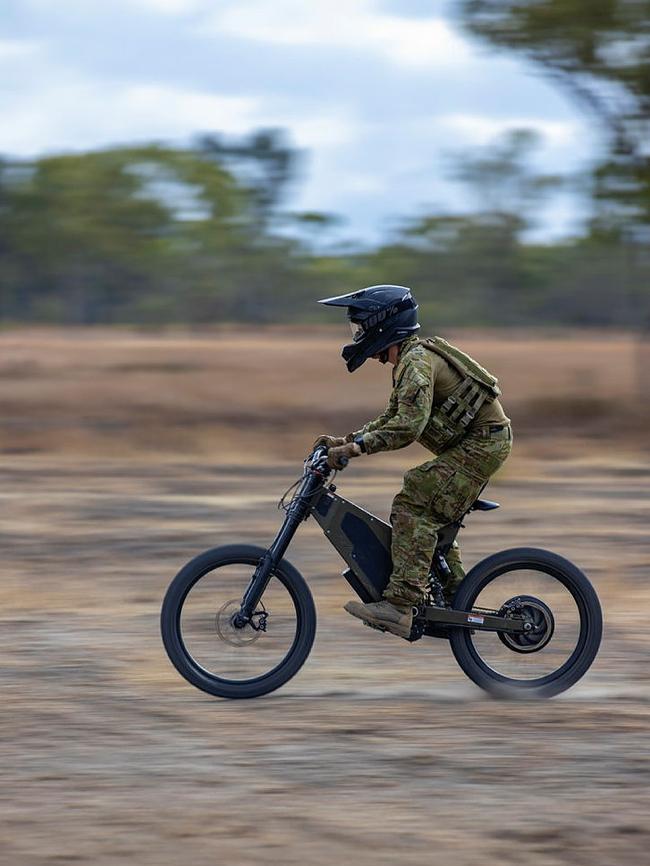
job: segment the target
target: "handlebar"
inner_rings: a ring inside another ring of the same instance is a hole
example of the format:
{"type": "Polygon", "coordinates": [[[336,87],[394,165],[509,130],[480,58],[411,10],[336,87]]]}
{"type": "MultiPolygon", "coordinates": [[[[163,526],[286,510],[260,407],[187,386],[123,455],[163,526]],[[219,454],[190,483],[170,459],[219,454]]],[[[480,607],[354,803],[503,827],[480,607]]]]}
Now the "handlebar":
{"type": "MultiPolygon", "coordinates": [[[[309,456],[306,461],[311,467],[318,471],[323,471],[323,470],[329,474],[331,470],[327,463],[327,459],[328,449],[324,446],[320,445],[309,456]]],[[[345,468],[349,462],[349,458],[341,456],[340,461],[342,468],[345,468]]]]}

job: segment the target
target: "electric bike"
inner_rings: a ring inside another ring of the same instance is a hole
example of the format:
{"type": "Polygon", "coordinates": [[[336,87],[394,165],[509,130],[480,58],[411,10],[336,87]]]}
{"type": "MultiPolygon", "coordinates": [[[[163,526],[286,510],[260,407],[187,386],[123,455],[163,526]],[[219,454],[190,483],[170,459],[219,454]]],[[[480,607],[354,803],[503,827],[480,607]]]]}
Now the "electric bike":
{"type": "MultiPolygon", "coordinates": [[[[364,603],[380,600],[391,571],[391,525],[341,496],[331,481],[332,470],[327,466],[327,448],[315,448],[304,462],[302,475],[280,501],[286,516],[269,549],[246,544],[225,545],[203,552],[185,565],[170,584],[162,605],[161,628],[164,646],[173,665],[188,682],[211,695],[227,698],[254,698],[278,689],[299,671],[311,651],[316,629],[316,613],[313,598],[304,577],[283,557],[300,524],[312,516],[348,566],[342,575],[364,603]]],[[[468,513],[492,511],[499,504],[479,498],[464,516],[441,529],[430,569],[426,598],[415,609],[409,642],[430,638],[447,640],[460,667],[475,684],[493,695],[507,697],[551,697],[573,686],[589,669],[599,649],[602,632],[602,614],[596,591],[582,571],[562,556],[537,548],[516,548],[497,553],[476,564],[463,579],[449,605],[444,598],[443,585],[451,575],[446,557],[468,513]]]]}

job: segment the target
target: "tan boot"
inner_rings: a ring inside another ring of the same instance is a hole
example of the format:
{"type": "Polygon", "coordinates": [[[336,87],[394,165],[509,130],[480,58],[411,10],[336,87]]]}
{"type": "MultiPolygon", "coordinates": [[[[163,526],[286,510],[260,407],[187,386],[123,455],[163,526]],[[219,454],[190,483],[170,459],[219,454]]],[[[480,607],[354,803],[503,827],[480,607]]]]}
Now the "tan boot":
{"type": "Polygon", "coordinates": [[[411,607],[399,609],[385,599],[378,602],[364,604],[357,601],[350,601],[343,607],[346,611],[370,625],[381,630],[387,631],[404,638],[408,638],[411,632],[413,613],[411,607]]]}

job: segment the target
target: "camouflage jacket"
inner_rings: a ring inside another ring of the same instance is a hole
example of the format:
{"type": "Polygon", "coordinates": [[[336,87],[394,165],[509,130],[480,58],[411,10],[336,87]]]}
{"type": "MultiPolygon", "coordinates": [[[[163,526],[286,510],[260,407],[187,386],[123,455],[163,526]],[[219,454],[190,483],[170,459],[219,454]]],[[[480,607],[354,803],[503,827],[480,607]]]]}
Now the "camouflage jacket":
{"type": "MultiPolygon", "coordinates": [[[[462,378],[447,362],[418,343],[418,336],[411,336],[401,345],[397,364],[393,370],[393,387],[387,407],[381,415],[345,438],[349,441],[362,435],[366,453],[400,449],[417,440],[435,454],[439,452],[434,425],[429,423],[438,406],[450,395],[462,378]]],[[[479,410],[473,426],[509,422],[498,400],[494,400],[479,410]]]]}

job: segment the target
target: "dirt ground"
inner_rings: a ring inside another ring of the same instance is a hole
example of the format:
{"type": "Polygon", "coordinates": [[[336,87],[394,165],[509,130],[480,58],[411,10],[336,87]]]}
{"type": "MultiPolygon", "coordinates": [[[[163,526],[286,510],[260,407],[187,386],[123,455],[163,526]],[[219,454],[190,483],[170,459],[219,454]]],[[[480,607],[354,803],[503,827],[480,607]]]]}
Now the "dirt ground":
{"type": "MultiPolygon", "coordinates": [[[[487,698],[463,676],[445,643],[426,638],[412,645],[365,628],[341,609],[351,593],[340,575],[343,564],[313,521],[304,524],[287,556],[309,580],[320,618],[314,650],[301,672],[274,695],[244,703],[215,700],[186,684],[169,664],[159,639],[158,612],[167,584],[184,562],[203,549],[232,541],[267,544],[281,521],[275,501],[300,472],[301,444],[314,420],[309,413],[282,456],[262,407],[256,440],[242,422],[256,387],[263,408],[268,371],[235,384],[216,378],[215,388],[232,388],[231,401],[210,409],[198,431],[169,410],[171,431],[150,443],[131,435],[129,405],[147,415],[139,399],[149,392],[152,417],[174,392],[177,376],[189,375],[186,399],[195,422],[197,394],[210,391],[206,372],[170,372],[162,391],[114,374],[74,394],[85,373],[73,360],[95,354],[94,364],[116,365],[114,354],[56,336],[50,365],[44,360],[44,338],[9,336],[0,339],[0,371],[23,362],[23,391],[7,372],[1,384],[6,401],[1,461],[3,580],[1,584],[2,703],[0,863],[15,866],[50,864],[229,864],[457,864],[525,862],[535,866],[649,863],[650,761],[648,750],[650,692],[649,463],[646,449],[574,428],[547,438],[523,433],[508,464],[489,489],[503,509],[472,516],[461,538],[467,566],[496,550],[526,544],[554,549],[578,563],[593,580],[606,615],[603,647],[590,673],[569,692],[547,703],[508,703],[487,698]],[[241,458],[241,451],[254,440],[255,460],[241,458]]],[[[422,458],[417,446],[395,454],[355,462],[338,479],[342,494],[386,518],[403,469],[422,458]]],[[[350,403],[345,418],[352,421],[385,393],[375,379],[360,408],[350,403]]],[[[139,349],[144,367],[161,364],[165,352],[139,349]]],[[[525,425],[524,393],[511,402],[525,425]]],[[[512,378],[527,356],[522,342],[512,378]]],[[[628,356],[622,343],[609,359],[628,356]]],[[[122,363],[134,364],[130,343],[122,363]]]]}

